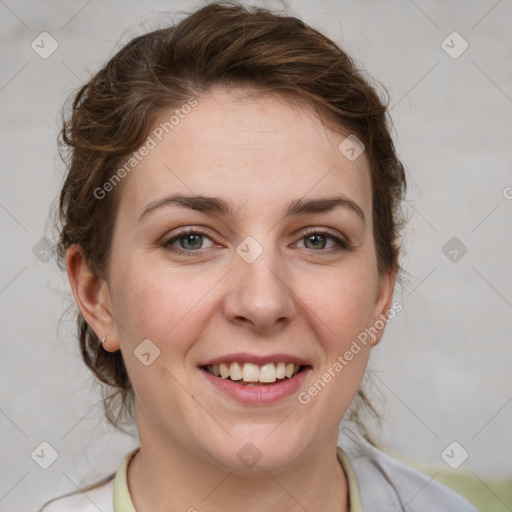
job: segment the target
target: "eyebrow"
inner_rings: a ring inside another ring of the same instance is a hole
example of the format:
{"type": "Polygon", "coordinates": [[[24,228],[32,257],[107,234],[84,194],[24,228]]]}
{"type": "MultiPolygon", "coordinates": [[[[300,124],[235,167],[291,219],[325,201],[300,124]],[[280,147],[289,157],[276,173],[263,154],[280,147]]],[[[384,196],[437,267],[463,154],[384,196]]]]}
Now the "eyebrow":
{"type": "MultiPolygon", "coordinates": [[[[234,211],[228,202],[221,198],[211,196],[175,194],[155,201],[145,207],[138,220],[140,222],[156,210],[166,206],[175,206],[187,208],[197,211],[212,214],[217,214],[229,217],[233,217],[234,211]]],[[[304,198],[293,200],[286,207],[283,218],[311,213],[326,213],[337,208],[346,208],[356,213],[360,218],[364,225],[366,225],[366,219],[363,211],[357,203],[343,195],[340,195],[332,197],[312,198],[304,198]]]]}

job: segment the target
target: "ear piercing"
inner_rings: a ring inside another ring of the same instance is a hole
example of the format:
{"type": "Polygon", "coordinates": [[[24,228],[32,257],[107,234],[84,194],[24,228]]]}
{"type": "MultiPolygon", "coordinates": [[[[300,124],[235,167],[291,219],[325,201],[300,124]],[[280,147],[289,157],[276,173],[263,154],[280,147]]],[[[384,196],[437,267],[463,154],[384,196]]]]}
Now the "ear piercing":
{"type": "Polygon", "coordinates": [[[104,338],[99,341],[103,344],[105,342],[106,338],[107,337],[102,337],[104,338]]]}

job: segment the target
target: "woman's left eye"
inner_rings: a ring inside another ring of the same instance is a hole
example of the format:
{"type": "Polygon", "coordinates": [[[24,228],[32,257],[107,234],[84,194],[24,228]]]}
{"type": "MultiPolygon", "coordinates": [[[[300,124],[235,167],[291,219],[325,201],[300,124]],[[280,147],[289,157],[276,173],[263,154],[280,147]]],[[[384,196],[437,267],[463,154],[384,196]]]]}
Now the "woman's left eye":
{"type": "Polygon", "coordinates": [[[305,245],[310,243],[310,247],[304,247],[307,249],[317,250],[318,249],[326,249],[333,248],[333,246],[329,247],[326,247],[327,243],[329,240],[334,243],[335,250],[348,249],[348,244],[342,240],[332,234],[328,232],[320,231],[315,231],[309,233],[301,238],[300,241],[305,241],[305,245]]]}

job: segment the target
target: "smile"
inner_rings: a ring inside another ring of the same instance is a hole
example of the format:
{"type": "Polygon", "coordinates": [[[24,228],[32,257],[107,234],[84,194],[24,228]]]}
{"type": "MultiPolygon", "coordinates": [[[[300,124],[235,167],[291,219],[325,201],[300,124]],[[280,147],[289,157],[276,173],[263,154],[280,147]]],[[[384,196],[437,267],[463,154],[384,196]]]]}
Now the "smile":
{"type": "Polygon", "coordinates": [[[293,363],[282,362],[259,365],[248,362],[243,363],[239,362],[233,362],[229,363],[223,363],[210,365],[206,365],[204,368],[207,372],[222,379],[228,379],[242,385],[252,385],[271,384],[291,378],[301,371],[304,367],[293,363]]]}

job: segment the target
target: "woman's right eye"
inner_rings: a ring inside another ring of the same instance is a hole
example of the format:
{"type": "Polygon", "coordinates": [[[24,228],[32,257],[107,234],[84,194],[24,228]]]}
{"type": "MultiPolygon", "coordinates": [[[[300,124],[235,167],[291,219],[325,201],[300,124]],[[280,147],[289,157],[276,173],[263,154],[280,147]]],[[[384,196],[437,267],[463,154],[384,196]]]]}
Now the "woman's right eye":
{"type": "Polygon", "coordinates": [[[180,233],[161,243],[163,247],[171,251],[182,252],[197,252],[214,245],[210,237],[200,231],[188,230],[180,233]],[[207,247],[203,246],[204,239],[209,239],[212,243],[207,247]],[[179,247],[174,247],[176,243],[179,243],[179,247]]]}

